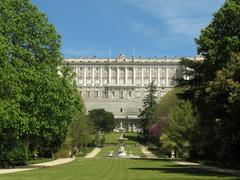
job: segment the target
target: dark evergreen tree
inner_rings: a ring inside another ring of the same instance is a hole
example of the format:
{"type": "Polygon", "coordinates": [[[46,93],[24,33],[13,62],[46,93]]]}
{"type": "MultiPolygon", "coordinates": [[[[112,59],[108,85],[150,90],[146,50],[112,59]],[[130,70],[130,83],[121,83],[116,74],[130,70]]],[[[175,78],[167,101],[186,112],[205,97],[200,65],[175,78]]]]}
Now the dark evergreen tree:
{"type": "Polygon", "coordinates": [[[156,92],[157,92],[155,84],[154,86],[154,81],[152,81],[147,88],[147,93],[143,100],[143,109],[140,114],[139,117],[141,120],[140,124],[141,130],[141,132],[143,136],[144,141],[147,141],[149,136],[149,134],[148,130],[150,127],[152,123],[156,122],[157,119],[156,114],[156,104],[157,106],[156,97],[156,92]]]}

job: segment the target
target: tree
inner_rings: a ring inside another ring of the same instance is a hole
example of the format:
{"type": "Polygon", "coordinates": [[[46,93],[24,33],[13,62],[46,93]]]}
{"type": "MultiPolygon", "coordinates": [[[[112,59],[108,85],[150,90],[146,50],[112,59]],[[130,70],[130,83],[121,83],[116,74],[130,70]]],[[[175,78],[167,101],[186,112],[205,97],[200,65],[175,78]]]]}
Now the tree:
{"type": "Polygon", "coordinates": [[[239,132],[240,126],[239,118],[240,114],[240,54],[236,54],[231,57],[229,62],[228,62],[227,66],[218,71],[215,80],[209,82],[209,86],[206,90],[207,95],[207,102],[208,106],[212,106],[212,112],[215,116],[215,129],[216,133],[221,140],[221,144],[217,152],[217,156],[220,160],[229,162],[233,164],[239,164],[240,159],[238,153],[240,146],[240,136],[239,132]]]}
{"type": "Polygon", "coordinates": [[[105,132],[109,132],[113,130],[114,129],[116,125],[114,115],[112,113],[108,112],[103,109],[97,109],[89,111],[89,113],[87,117],[94,127],[95,131],[97,132],[101,131],[105,132]]]}
{"type": "Polygon", "coordinates": [[[156,86],[154,85],[154,81],[152,81],[147,88],[147,95],[144,97],[143,102],[143,109],[139,116],[141,120],[141,129],[144,141],[147,141],[149,134],[148,128],[149,129],[151,125],[151,124],[155,122],[157,118],[156,115],[156,104],[157,106],[156,99],[156,86]]]}
{"type": "Polygon", "coordinates": [[[72,148],[78,147],[76,148],[80,149],[84,147],[85,147],[91,143],[92,136],[93,132],[92,127],[91,128],[89,121],[88,123],[86,116],[82,113],[84,112],[79,112],[77,115],[77,119],[73,124],[71,131],[71,135],[73,140],[72,141],[72,148]]]}
{"type": "MultiPolygon", "coordinates": [[[[228,103],[229,99],[224,98],[223,94],[230,98],[228,94],[232,94],[230,84],[225,84],[224,87],[225,91],[219,93],[222,87],[217,85],[224,85],[219,82],[222,77],[227,75],[225,68],[228,68],[230,62],[234,67],[236,63],[231,61],[231,55],[240,52],[240,0],[227,0],[218,12],[214,14],[212,22],[202,31],[200,37],[196,40],[198,53],[204,57],[204,61],[197,61],[183,60],[181,64],[188,68],[185,73],[190,77],[189,79],[180,81],[181,85],[185,88],[182,97],[190,100],[195,108],[198,115],[199,120],[199,124],[198,130],[200,139],[194,146],[199,150],[194,151],[195,156],[202,158],[217,160],[221,160],[219,153],[227,157],[228,155],[222,152],[222,146],[229,148],[228,153],[232,151],[232,157],[237,159],[232,150],[232,144],[228,140],[226,144],[223,141],[222,133],[226,135],[223,131],[228,132],[227,135],[231,135],[232,128],[238,126],[237,120],[233,120],[231,116],[226,116],[225,112],[227,112],[228,107],[224,105],[228,103]],[[227,126],[219,131],[219,118],[222,122],[222,118],[232,124],[231,126],[227,126]],[[210,90],[215,89],[214,93],[209,93],[214,91],[210,90]],[[218,94],[218,97],[213,94],[218,94]]],[[[236,136],[231,138],[235,140],[236,136]]],[[[230,79],[229,82],[233,82],[230,79]]]]}
{"type": "Polygon", "coordinates": [[[171,110],[179,101],[178,97],[177,95],[182,92],[180,88],[175,88],[165,94],[161,99],[157,106],[156,115],[158,118],[158,122],[160,126],[161,132],[163,132],[168,128],[169,122],[169,114],[171,110]]]}
{"type": "Polygon", "coordinates": [[[190,145],[194,128],[196,124],[196,119],[193,113],[192,107],[190,102],[181,101],[179,100],[177,104],[174,105],[171,109],[169,113],[169,116],[170,120],[169,125],[164,134],[163,133],[160,139],[162,144],[162,148],[167,149],[169,153],[173,148],[179,157],[189,158],[190,145]]]}
{"type": "Polygon", "coordinates": [[[1,142],[0,149],[0,166],[7,166],[22,163],[32,154],[29,154],[37,150],[41,154],[51,153],[57,150],[64,140],[71,125],[75,119],[75,115],[82,107],[76,88],[71,78],[72,74],[67,68],[60,68],[62,56],[59,50],[60,46],[60,37],[57,33],[53,25],[49,23],[45,15],[41,13],[27,0],[1,0],[0,3],[0,95],[0,138],[1,142]],[[58,74],[61,70],[61,76],[58,74]]]}

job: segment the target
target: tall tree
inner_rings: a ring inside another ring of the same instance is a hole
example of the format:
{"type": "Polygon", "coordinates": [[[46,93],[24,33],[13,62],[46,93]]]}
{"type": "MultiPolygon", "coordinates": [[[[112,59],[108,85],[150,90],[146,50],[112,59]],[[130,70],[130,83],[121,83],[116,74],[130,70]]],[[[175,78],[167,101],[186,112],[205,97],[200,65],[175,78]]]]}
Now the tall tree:
{"type": "Polygon", "coordinates": [[[115,119],[113,113],[105,111],[105,109],[95,109],[90,111],[89,110],[88,118],[90,122],[91,122],[93,126],[95,131],[97,132],[101,131],[108,132],[112,131],[115,128],[116,124],[115,119]]]}
{"type": "Polygon", "coordinates": [[[171,107],[171,109],[169,113],[169,125],[161,136],[160,140],[162,145],[162,148],[166,149],[169,153],[173,148],[176,151],[177,155],[181,157],[188,158],[191,147],[191,142],[194,132],[196,123],[196,119],[193,113],[193,110],[190,102],[178,100],[176,104],[171,107]]]}
{"type": "Polygon", "coordinates": [[[156,116],[156,103],[157,105],[156,98],[156,86],[154,85],[154,81],[153,81],[148,85],[147,89],[147,93],[143,100],[143,109],[139,116],[141,120],[141,129],[143,137],[145,141],[148,139],[149,134],[148,130],[153,122],[156,122],[157,117],[156,116]]]}
{"type": "MultiPolygon", "coordinates": [[[[217,72],[227,67],[233,53],[240,53],[240,0],[227,0],[219,11],[214,14],[212,22],[207,27],[201,31],[200,37],[196,40],[198,53],[204,57],[204,61],[197,61],[183,60],[182,63],[187,68],[186,73],[190,78],[187,80],[180,81],[183,86],[185,86],[185,91],[182,97],[189,99],[197,109],[199,120],[199,128],[200,138],[198,143],[199,151],[194,153],[202,157],[212,159],[220,159],[218,155],[222,145],[222,138],[218,129],[218,121],[219,117],[226,117],[223,113],[227,110],[223,103],[218,106],[209,103],[209,98],[212,96],[208,90],[215,82],[219,81],[219,74],[217,72]],[[225,109],[224,112],[220,110],[225,109]]],[[[223,100],[219,97],[221,99],[214,99],[217,104],[223,100]]],[[[228,126],[226,131],[232,131],[228,126]]],[[[225,118],[230,122],[232,118],[225,118]]],[[[219,89],[215,89],[215,91],[220,91],[220,86],[219,89]]],[[[228,147],[231,147],[230,143],[228,147]]]]}
{"type": "Polygon", "coordinates": [[[28,153],[37,149],[44,151],[48,148],[48,151],[55,151],[60,145],[64,139],[70,126],[75,119],[75,113],[82,108],[77,91],[71,79],[72,73],[66,68],[59,69],[62,57],[60,51],[60,37],[57,33],[53,25],[49,23],[47,17],[43,14],[28,0],[1,0],[0,3],[0,139],[1,143],[0,148],[0,166],[7,166],[13,164],[23,163],[29,157],[28,153]],[[57,74],[61,71],[61,75],[57,74]]]}

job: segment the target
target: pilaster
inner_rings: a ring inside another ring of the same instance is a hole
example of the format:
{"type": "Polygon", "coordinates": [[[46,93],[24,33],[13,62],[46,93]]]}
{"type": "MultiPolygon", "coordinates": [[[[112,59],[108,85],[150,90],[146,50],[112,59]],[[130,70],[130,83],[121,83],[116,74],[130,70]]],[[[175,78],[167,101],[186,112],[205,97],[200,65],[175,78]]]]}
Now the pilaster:
{"type": "Polygon", "coordinates": [[[84,67],[83,70],[83,76],[84,86],[86,86],[86,67],[84,67]]]}

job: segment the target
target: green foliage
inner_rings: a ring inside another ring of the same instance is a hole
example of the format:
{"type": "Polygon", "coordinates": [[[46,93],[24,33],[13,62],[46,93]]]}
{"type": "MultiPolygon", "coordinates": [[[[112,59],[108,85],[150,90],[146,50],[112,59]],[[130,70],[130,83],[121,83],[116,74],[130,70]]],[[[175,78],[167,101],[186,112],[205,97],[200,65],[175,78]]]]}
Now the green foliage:
{"type": "Polygon", "coordinates": [[[89,111],[89,112],[88,116],[87,116],[89,120],[92,124],[94,128],[95,132],[103,131],[104,132],[108,132],[112,131],[115,127],[116,126],[115,121],[115,119],[113,113],[108,112],[103,109],[96,109],[89,111]]]}
{"type": "Polygon", "coordinates": [[[68,157],[72,156],[72,140],[73,140],[71,136],[69,134],[65,139],[63,143],[61,144],[61,148],[54,154],[54,158],[70,158],[68,157]]]}
{"type": "Polygon", "coordinates": [[[160,139],[162,144],[162,148],[164,149],[168,149],[170,153],[171,149],[175,149],[177,153],[180,157],[188,158],[189,156],[190,145],[191,139],[196,123],[196,119],[193,113],[192,107],[190,102],[179,101],[178,103],[174,105],[170,111],[169,116],[170,119],[169,126],[166,131],[161,137],[160,139]]]}
{"type": "Polygon", "coordinates": [[[1,0],[0,3],[0,97],[0,166],[12,165],[24,162],[32,152],[38,151],[40,155],[52,154],[52,152],[56,151],[63,142],[72,123],[75,119],[75,115],[82,107],[76,88],[71,80],[72,74],[67,68],[59,68],[62,58],[59,50],[60,46],[60,37],[56,32],[54,26],[48,22],[46,16],[41,13],[27,0],[1,0]],[[57,73],[61,72],[61,76],[57,73]]]}
{"type": "Polygon", "coordinates": [[[215,123],[214,128],[216,133],[221,141],[221,145],[217,148],[219,148],[216,155],[217,155],[218,159],[224,161],[228,161],[235,164],[238,164],[240,159],[239,157],[236,157],[239,150],[240,140],[240,136],[239,132],[240,126],[239,118],[240,114],[240,69],[240,54],[236,54],[231,57],[226,67],[218,71],[217,72],[217,76],[215,80],[209,82],[208,88],[206,89],[207,97],[207,102],[208,106],[212,106],[211,110],[213,114],[212,117],[215,118],[215,123]]]}
{"type": "Polygon", "coordinates": [[[84,147],[85,147],[91,143],[93,131],[89,122],[87,122],[87,119],[83,112],[81,112],[77,114],[77,120],[73,123],[71,131],[71,135],[73,139],[72,144],[72,148],[78,147],[76,148],[80,149],[84,147]]]}
{"type": "Polygon", "coordinates": [[[177,104],[179,100],[177,96],[181,91],[181,89],[179,88],[174,88],[174,89],[166,93],[161,99],[157,106],[156,115],[158,118],[158,124],[160,125],[161,131],[163,134],[167,128],[169,124],[169,116],[168,116],[172,108],[173,107],[177,104]]]}
{"type": "Polygon", "coordinates": [[[143,108],[144,108],[140,114],[139,117],[141,120],[141,124],[140,122],[141,127],[141,131],[143,136],[143,140],[146,141],[147,141],[149,134],[148,130],[152,124],[152,123],[156,122],[157,118],[156,113],[157,102],[156,101],[156,86],[154,85],[154,81],[152,81],[147,88],[147,95],[144,97],[143,102],[143,108]]]}
{"type": "Polygon", "coordinates": [[[98,147],[103,147],[103,146],[105,142],[105,137],[104,133],[101,133],[100,132],[96,133],[93,137],[93,144],[98,147]]]}
{"type": "Polygon", "coordinates": [[[196,41],[197,43],[198,53],[204,56],[204,61],[197,61],[183,60],[182,63],[186,68],[186,75],[190,75],[188,79],[180,81],[182,86],[184,86],[184,93],[182,97],[190,100],[195,108],[199,119],[198,126],[196,133],[199,137],[196,142],[191,145],[196,149],[192,151],[192,155],[196,158],[202,158],[214,160],[221,160],[226,163],[230,162],[231,163],[239,164],[239,157],[237,151],[239,148],[239,129],[240,127],[238,118],[239,116],[239,103],[238,99],[239,95],[239,59],[238,55],[233,55],[240,53],[240,4],[239,0],[228,0],[218,12],[214,14],[212,22],[202,31],[200,36],[196,41]]]}

